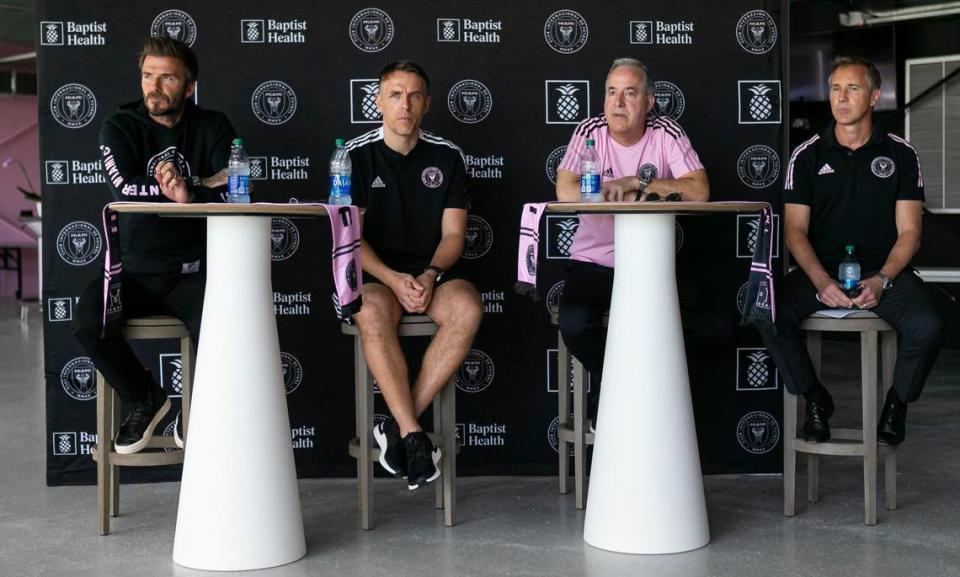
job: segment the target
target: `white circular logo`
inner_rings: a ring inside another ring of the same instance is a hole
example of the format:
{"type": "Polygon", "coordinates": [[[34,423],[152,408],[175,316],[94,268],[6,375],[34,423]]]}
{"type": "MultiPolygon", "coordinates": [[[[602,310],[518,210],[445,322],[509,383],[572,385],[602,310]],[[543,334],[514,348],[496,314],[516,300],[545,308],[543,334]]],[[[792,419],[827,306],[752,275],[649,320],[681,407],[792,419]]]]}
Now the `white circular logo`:
{"type": "Polygon", "coordinates": [[[753,54],[763,54],[771,50],[776,43],[778,35],[776,23],[768,13],[762,10],[755,10],[745,13],[739,20],[736,27],[736,35],[739,45],[746,51],[753,54]]]}
{"type": "Polygon", "coordinates": [[[462,391],[469,393],[478,393],[489,387],[493,381],[495,373],[494,364],[491,358],[485,353],[477,349],[471,349],[455,374],[456,386],[462,391]]]}
{"type": "Polygon", "coordinates": [[[298,249],[300,242],[300,236],[298,228],[289,220],[285,218],[273,218],[271,228],[271,261],[281,261],[290,258],[298,249]]]}
{"type": "Polygon", "coordinates": [[[427,187],[433,189],[437,188],[442,185],[444,179],[442,171],[437,167],[432,166],[424,169],[421,174],[422,183],[427,187]]]}
{"type": "Polygon", "coordinates": [[[189,46],[193,45],[196,39],[197,33],[196,23],[190,15],[183,11],[176,9],[170,9],[159,14],[153,21],[151,28],[151,35],[155,37],[160,36],[166,36],[183,42],[189,46]]]}
{"type": "Polygon", "coordinates": [[[81,401],[91,400],[96,397],[96,370],[92,361],[89,357],[78,357],[68,362],[62,369],[60,375],[60,382],[65,392],[74,399],[81,401]]]}
{"type": "Polygon", "coordinates": [[[564,9],[553,13],[548,18],[544,26],[544,38],[548,45],[555,51],[562,54],[571,54],[577,52],[587,43],[589,32],[586,20],[577,12],[564,9]]]}
{"type": "Polygon", "coordinates": [[[874,175],[880,178],[887,178],[894,174],[895,170],[895,163],[890,157],[880,156],[874,159],[871,163],[871,170],[874,175]]]}
{"type": "Polygon", "coordinates": [[[98,230],[88,222],[82,221],[75,221],[66,225],[57,236],[56,244],[59,256],[67,263],[74,266],[83,266],[93,261],[99,256],[102,246],[102,238],[98,230]]]}
{"type": "Polygon", "coordinates": [[[97,101],[92,91],[84,85],[77,83],[68,83],[59,88],[50,99],[50,110],[53,117],[59,124],[65,127],[75,129],[84,127],[92,121],[97,111],[97,101]]]}
{"type": "Polygon", "coordinates": [[[251,107],[256,117],[264,123],[270,125],[277,125],[285,123],[293,116],[297,108],[297,98],[292,88],[284,82],[276,80],[272,80],[263,83],[256,88],[251,99],[251,107]]]}
{"type": "Polygon", "coordinates": [[[660,80],[654,82],[654,109],[657,116],[666,117],[676,120],[682,116],[685,108],[685,98],[681,90],[674,84],[670,82],[660,80]]]}
{"type": "Polygon", "coordinates": [[[385,12],[377,8],[367,8],[356,13],[350,22],[349,31],[351,40],[358,49],[370,53],[379,52],[392,42],[395,31],[394,24],[390,16],[385,12]]]}
{"type": "Polygon", "coordinates": [[[675,221],[675,250],[678,254],[683,245],[684,239],[684,233],[683,229],[679,223],[675,221]]]}
{"type": "Polygon", "coordinates": [[[780,428],[775,418],[769,413],[762,411],[753,411],[743,416],[740,420],[737,427],[737,438],[739,443],[744,450],[755,455],[765,454],[774,449],[780,440],[780,428]]]}
{"type": "Polygon", "coordinates": [[[559,310],[559,306],[565,286],[565,280],[561,280],[553,285],[549,290],[546,297],[545,304],[549,313],[552,313],[559,310]]]}
{"type": "MultiPolygon", "coordinates": [[[[559,454],[559,438],[558,434],[559,426],[559,416],[553,419],[548,426],[547,433],[547,438],[548,442],[555,452],[559,454]]],[[[569,445],[568,454],[572,457],[575,453],[575,448],[572,443],[569,445]]]]}
{"type": "Polygon", "coordinates": [[[283,381],[287,395],[293,393],[300,385],[302,381],[303,373],[302,365],[294,355],[284,352],[280,352],[283,381]]]}
{"type": "Polygon", "coordinates": [[[746,307],[746,298],[748,283],[745,281],[738,291],[736,298],[736,305],[739,312],[742,316],[744,314],[746,307]]]}
{"type": "Polygon", "coordinates": [[[472,214],[468,216],[465,233],[465,244],[462,256],[467,259],[477,259],[482,257],[488,253],[493,243],[493,231],[491,226],[486,220],[479,216],[472,214]]]}
{"type": "Polygon", "coordinates": [[[747,148],[740,156],[738,162],[738,174],[742,182],[749,187],[759,189],[767,187],[774,183],[779,176],[780,166],[779,156],[773,149],[765,145],[754,145],[747,148]]]}
{"type": "Polygon", "coordinates": [[[156,167],[163,162],[171,161],[175,164],[182,175],[187,177],[191,176],[191,170],[189,164],[183,155],[173,145],[164,150],[149,159],[147,165],[147,175],[154,175],[156,167]]]}
{"type": "Polygon", "coordinates": [[[558,168],[566,152],[567,146],[566,145],[555,148],[548,156],[545,167],[547,176],[551,183],[555,185],[556,181],[558,168]]]}
{"type": "Polygon", "coordinates": [[[490,113],[493,101],[491,91],[483,84],[477,80],[467,79],[456,83],[450,90],[448,96],[448,107],[451,114],[461,122],[470,124],[477,123],[485,119],[490,113]]]}

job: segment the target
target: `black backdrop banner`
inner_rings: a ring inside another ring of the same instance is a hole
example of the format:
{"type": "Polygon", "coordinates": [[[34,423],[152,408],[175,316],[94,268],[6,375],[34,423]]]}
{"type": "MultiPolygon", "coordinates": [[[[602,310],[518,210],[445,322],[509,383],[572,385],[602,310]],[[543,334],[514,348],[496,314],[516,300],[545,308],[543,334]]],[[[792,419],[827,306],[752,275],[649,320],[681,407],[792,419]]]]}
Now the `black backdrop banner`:
{"type": "MultiPolygon", "coordinates": [[[[746,0],[706,4],[692,1],[523,3],[382,1],[377,3],[254,2],[144,1],[126,3],[38,1],[40,154],[44,169],[44,266],[47,481],[50,485],[94,482],[95,369],[71,335],[71,322],[80,290],[101,273],[104,241],[99,212],[109,198],[97,144],[101,123],[119,104],[140,98],[136,56],[147,34],[169,34],[190,43],[200,59],[197,103],[226,113],[247,144],[257,202],[317,201],[327,196],[327,166],[335,137],[351,138],[379,125],[373,101],[379,69],[400,57],[419,61],[431,75],[432,105],[423,127],[457,143],[466,153],[473,201],[465,254],[483,298],[485,315],[477,340],[457,375],[461,474],[551,474],[556,472],[556,329],[550,325],[546,304],[559,297],[567,249],[577,225],[575,216],[547,217],[540,291],[549,298],[536,304],[512,293],[521,204],[554,198],[555,169],[577,122],[603,111],[603,81],[612,59],[629,56],[645,61],[655,82],[656,112],[679,120],[708,170],[713,200],[778,200],[786,159],[782,158],[781,3],[746,0]]],[[[780,471],[780,378],[757,333],[738,325],[757,216],[679,217],[677,229],[678,279],[701,456],[705,473],[780,471]]],[[[273,226],[273,286],[296,463],[301,477],[349,476],[356,472],[345,448],[353,430],[352,340],[341,335],[330,299],[329,235],[320,221],[277,218],[273,226]]],[[[179,393],[180,361],[176,343],[136,343],[137,354],[170,394],[179,393]]],[[[177,479],[178,469],[124,471],[125,480],[177,479]]],[[[376,413],[388,412],[378,395],[376,413]]],[[[643,386],[643,368],[639,366],[637,386],[643,386]]]]}

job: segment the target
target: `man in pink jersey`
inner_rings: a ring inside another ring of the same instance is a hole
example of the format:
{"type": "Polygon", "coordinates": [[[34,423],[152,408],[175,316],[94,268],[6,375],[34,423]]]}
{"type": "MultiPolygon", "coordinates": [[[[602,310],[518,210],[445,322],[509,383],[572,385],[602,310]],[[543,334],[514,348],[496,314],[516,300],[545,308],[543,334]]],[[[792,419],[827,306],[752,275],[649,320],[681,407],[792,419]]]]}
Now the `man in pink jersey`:
{"type": "MultiPolygon", "coordinates": [[[[643,201],[654,192],[661,197],[677,192],[682,201],[708,201],[709,187],[706,172],[683,129],[672,119],[650,115],[654,104],[653,83],[644,64],[633,58],[620,58],[613,61],[605,82],[604,114],[583,121],[576,128],[557,171],[557,196],[559,201],[578,201],[580,197],[580,159],[588,139],[595,142],[601,173],[601,194],[604,201],[643,201]]],[[[614,246],[614,218],[609,215],[581,215],[572,247],[559,313],[559,328],[566,345],[588,370],[598,374],[602,371],[606,334],[602,321],[604,313],[609,307],[613,284],[614,246]]],[[[591,406],[598,392],[595,386],[591,392],[591,406]]]]}

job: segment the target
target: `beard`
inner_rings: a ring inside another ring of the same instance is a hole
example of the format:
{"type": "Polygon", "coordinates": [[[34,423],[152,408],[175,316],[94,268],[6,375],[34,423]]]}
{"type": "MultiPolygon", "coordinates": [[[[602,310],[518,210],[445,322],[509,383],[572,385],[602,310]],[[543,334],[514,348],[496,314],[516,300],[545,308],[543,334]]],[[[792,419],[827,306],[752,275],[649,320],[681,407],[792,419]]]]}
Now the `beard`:
{"type": "Polygon", "coordinates": [[[171,97],[159,92],[152,92],[144,95],[144,103],[148,111],[151,116],[167,116],[176,115],[183,111],[185,104],[185,93],[181,92],[176,94],[171,97]],[[149,99],[154,95],[159,99],[152,101],[149,99]]]}

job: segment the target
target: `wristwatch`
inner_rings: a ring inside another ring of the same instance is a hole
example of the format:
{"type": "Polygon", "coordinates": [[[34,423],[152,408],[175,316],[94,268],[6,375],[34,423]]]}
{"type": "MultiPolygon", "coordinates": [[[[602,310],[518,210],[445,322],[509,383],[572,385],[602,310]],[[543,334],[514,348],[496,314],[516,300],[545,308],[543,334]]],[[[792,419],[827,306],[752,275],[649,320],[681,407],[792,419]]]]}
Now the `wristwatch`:
{"type": "Polygon", "coordinates": [[[877,276],[882,282],[882,288],[885,290],[890,290],[893,286],[893,280],[885,274],[877,272],[875,276],[877,276]]]}
{"type": "Polygon", "coordinates": [[[423,272],[432,271],[436,273],[436,277],[435,282],[439,282],[445,272],[442,268],[434,265],[429,265],[431,266],[426,267],[423,272]]]}

